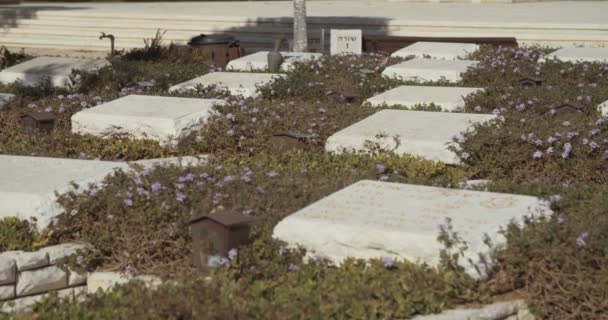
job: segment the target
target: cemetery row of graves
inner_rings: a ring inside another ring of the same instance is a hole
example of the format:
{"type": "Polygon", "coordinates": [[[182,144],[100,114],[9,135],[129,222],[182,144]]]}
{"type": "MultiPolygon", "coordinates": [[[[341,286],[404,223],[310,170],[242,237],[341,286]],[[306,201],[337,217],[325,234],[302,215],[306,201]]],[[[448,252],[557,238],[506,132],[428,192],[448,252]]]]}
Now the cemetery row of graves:
{"type": "MultiPolygon", "coordinates": [[[[35,57],[5,51],[0,64],[0,170],[0,290],[1,301],[37,297],[35,303],[12,317],[56,319],[345,318],[367,319],[406,318],[445,311],[459,306],[476,307],[498,301],[524,300],[537,319],[601,319],[608,311],[606,300],[608,226],[607,207],[608,118],[603,117],[608,91],[608,49],[477,46],[472,44],[418,43],[391,54],[335,55],[284,53],[280,71],[268,72],[267,53],[256,53],[231,61],[226,68],[204,65],[192,48],[162,46],[155,40],[152,46],[119,53],[105,60],[35,57]],[[244,245],[226,246],[216,260],[195,261],[200,235],[195,231],[206,226],[199,217],[233,228],[251,227],[244,245]],[[91,290],[92,275],[108,272],[163,281],[136,281],[104,291],[91,290]],[[34,275],[54,269],[46,284],[33,283],[34,275]],[[71,289],[69,295],[45,292],[71,289]],[[31,262],[41,253],[45,263],[31,262]],[[59,255],[55,248],[70,245],[59,255]]],[[[17,311],[14,301],[1,306],[5,312],[17,311]]]]}

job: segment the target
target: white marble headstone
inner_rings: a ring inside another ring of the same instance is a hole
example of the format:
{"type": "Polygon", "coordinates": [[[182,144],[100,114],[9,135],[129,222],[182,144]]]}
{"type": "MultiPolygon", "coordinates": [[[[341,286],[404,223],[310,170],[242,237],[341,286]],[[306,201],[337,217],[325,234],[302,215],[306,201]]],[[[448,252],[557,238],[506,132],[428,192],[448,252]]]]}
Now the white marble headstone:
{"type": "Polygon", "coordinates": [[[469,246],[460,262],[467,272],[474,277],[478,276],[474,268],[467,262],[468,257],[475,262],[479,261],[478,254],[486,255],[490,250],[484,243],[484,235],[488,236],[494,245],[500,247],[506,243],[505,238],[498,232],[512,222],[522,225],[524,216],[552,214],[545,201],[529,196],[462,190],[364,180],[358,182],[316,202],[288,216],[275,226],[273,236],[294,246],[300,245],[307,249],[310,256],[321,255],[339,265],[347,257],[367,259],[388,257],[415,262],[423,262],[433,266],[440,263],[440,250],[444,248],[437,239],[448,217],[453,228],[469,246]]]}
{"type": "Polygon", "coordinates": [[[0,155],[0,171],[2,175],[0,182],[0,219],[9,216],[25,219],[36,218],[38,228],[44,228],[50,223],[51,219],[63,210],[56,202],[55,192],[64,193],[73,190],[70,182],[74,182],[83,188],[87,187],[88,183],[100,182],[116,168],[128,169],[127,163],[103,161],[17,156],[0,155]]]}
{"type": "Polygon", "coordinates": [[[476,66],[478,62],[470,60],[450,60],[430,59],[417,58],[387,67],[383,72],[383,76],[391,78],[399,78],[403,80],[420,82],[445,80],[449,82],[457,82],[462,80],[461,74],[467,71],[468,68],[476,66]]]}
{"type": "Polygon", "coordinates": [[[406,58],[413,56],[419,58],[424,58],[428,57],[438,59],[442,59],[453,60],[466,58],[469,54],[479,50],[479,45],[471,43],[460,43],[438,42],[417,42],[391,54],[392,57],[406,58]]]}
{"type": "Polygon", "coordinates": [[[460,162],[458,158],[448,147],[454,136],[471,129],[474,124],[486,122],[497,117],[487,114],[480,114],[394,110],[386,109],[378,112],[334,134],[327,139],[325,149],[329,152],[339,153],[352,151],[359,152],[368,152],[370,145],[378,145],[384,150],[393,152],[397,154],[408,154],[436,161],[440,161],[451,164],[456,164],[460,162]]]}
{"type": "Polygon", "coordinates": [[[362,34],[362,30],[358,29],[331,29],[330,44],[330,55],[345,54],[351,54],[360,55],[362,52],[362,45],[363,39],[362,34]]]}
{"type": "Polygon", "coordinates": [[[115,134],[127,134],[137,139],[145,138],[155,140],[165,145],[173,145],[192,132],[199,129],[214,112],[214,106],[224,104],[224,100],[151,96],[129,95],[79,112],[72,116],[72,133],[89,134],[105,137],[115,134]]]}
{"type": "Polygon", "coordinates": [[[69,77],[73,70],[78,70],[83,72],[92,73],[105,66],[111,65],[107,60],[89,59],[54,57],[38,57],[2,70],[0,73],[0,83],[10,84],[17,81],[27,86],[34,86],[47,79],[51,82],[52,85],[58,87],[66,87],[70,82],[69,77]]]}
{"type": "Polygon", "coordinates": [[[259,94],[258,87],[268,84],[278,77],[282,77],[286,76],[282,74],[266,73],[229,72],[213,72],[191,80],[173,86],[168,90],[171,92],[182,92],[195,89],[199,85],[205,87],[214,85],[229,91],[231,95],[241,95],[246,98],[251,97],[257,97],[259,94]]]}
{"type": "Polygon", "coordinates": [[[389,106],[401,105],[399,106],[411,107],[417,105],[429,105],[432,103],[440,107],[445,111],[452,111],[464,109],[465,106],[464,97],[476,92],[482,91],[482,88],[447,87],[435,86],[400,86],[370,98],[365,101],[376,107],[385,105],[389,106]]]}

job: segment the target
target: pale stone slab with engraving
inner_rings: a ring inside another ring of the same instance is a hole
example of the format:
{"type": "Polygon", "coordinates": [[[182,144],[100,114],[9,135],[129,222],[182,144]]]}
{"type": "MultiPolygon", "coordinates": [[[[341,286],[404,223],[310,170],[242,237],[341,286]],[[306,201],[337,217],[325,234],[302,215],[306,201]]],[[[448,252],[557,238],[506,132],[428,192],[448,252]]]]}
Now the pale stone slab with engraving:
{"type": "Polygon", "coordinates": [[[15,98],[15,96],[14,94],[0,93],[0,110],[9,102],[13,99],[15,98]]]}
{"type": "Polygon", "coordinates": [[[330,55],[346,54],[350,54],[361,55],[362,51],[362,40],[363,42],[362,30],[358,29],[331,29],[330,34],[330,55]]]}
{"type": "Polygon", "coordinates": [[[362,152],[368,152],[370,146],[377,147],[399,154],[409,154],[437,161],[441,161],[451,164],[456,164],[460,162],[456,155],[447,148],[453,137],[472,128],[474,124],[485,122],[497,118],[493,115],[483,114],[433,112],[402,110],[391,110],[387,109],[378,112],[336,133],[328,138],[325,148],[328,152],[340,153],[349,151],[362,152]]]}
{"type": "Polygon", "coordinates": [[[150,139],[159,141],[162,145],[175,145],[183,138],[200,128],[214,112],[214,106],[225,104],[224,100],[150,96],[130,95],[78,112],[72,116],[72,132],[82,134],[90,134],[102,137],[109,137],[115,134],[126,134],[137,139],[150,139]]]}
{"type": "MultiPolygon", "coordinates": [[[[265,72],[268,68],[268,51],[261,51],[230,61],[227,66],[226,69],[230,71],[247,71],[247,72],[260,70],[265,72]]],[[[290,52],[289,52],[280,52],[284,59],[281,65],[281,70],[286,72],[292,70],[296,63],[306,63],[322,57],[321,53],[290,52]]]]}
{"type": "Polygon", "coordinates": [[[128,169],[128,165],[123,163],[104,161],[82,160],[35,157],[0,155],[0,172],[2,172],[2,179],[0,179],[0,218],[12,216],[28,220],[32,217],[37,218],[37,227],[42,228],[46,227],[53,217],[61,212],[61,208],[56,202],[55,192],[64,193],[73,190],[72,181],[85,188],[88,183],[96,183],[102,180],[116,168],[128,169]]]}
{"type": "Polygon", "coordinates": [[[444,59],[448,60],[463,59],[475,51],[479,50],[479,45],[471,43],[460,43],[438,42],[417,42],[391,54],[392,57],[405,58],[410,57],[423,58],[444,59]]]}
{"type": "Polygon", "coordinates": [[[565,62],[608,62],[608,48],[602,47],[568,47],[559,49],[547,55],[543,59],[539,60],[542,62],[555,59],[565,62]]]}
{"type": "Polygon", "coordinates": [[[281,74],[265,73],[216,72],[213,72],[174,86],[169,89],[170,92],[181,92],[193,90],[198,86],[206,87],[211,86],[216,86],[222,89],[228,90],[230,94],[236,96],[241,95],[246,98],[249,97],[257,97],[259,94],[258,87],[266,85],[270,83],[275,79],[279,77],[285,77],[281,74]]]}
{"type": "Polygon", "coordinates": [[[490,249],[483,243],[486,234],[496,248],[504,245],[506,241],[499,231],[511,222],[520,224],[526,215],[544,215],[552,213],[546,203],[535,197],[413,185],[364,180],[356,183],[314,203],[288,216],[275,226],[273,236],[294,246],[300,245],[308,250],[310,256],[323,256],[338,264],[348,257],[367,259],[388,257],[415,262],[424,262],[435,267],[440,261],[440,251],[444,246],[437,240],[442,225],[450,218],[453,229],[469,245],[460,264],[473,276],[478,276],[474,268],[465,261],[469,258],[476,263],[479,259],[478,254],[486,255],[490,249]]]}
{"type": "Polygon", "coordinates": [[[468,68],[476,66],[478,62],[470,60],[449,60],[431,59],[416,58],[394,65],[388,67],[382,72],[383,76],[390,78],[398,78],[407,81],[425,82],[428,81],[440,81],[457,82],[462,80],[462,73],[466,72],[468,68]]]}
{"type": "Polygon", "coordinates": [[[597,106],[597,110],[600,112],[603,117],[608,117],[608,100],[603,102],[597,106]]]}
{"type": "Polygon", "coordinates": [[[434,104],[445,111],[463,110],[465,106],[464,97],[483,90],[482,88],[447,87],[423,86],[400,86],[370,98],[365,101],[375,107],[384,106],[397,106],[412,107],[418,105],[427,105],[434,104]]]}
{"type": "Polygon", "coordinates": [[[66,87],[70,82],[70,76],[72,70],[76,70],[89,73],[97,72],[100,68],[111,65],[107,60],[95,59],[63,58],[65,57],[39,57],[5,69],[0,72],[0,83],[10,84],[17,81],[27,86],[34,86],[47,79],[50,80],[51,84],[56,87],[66,87]]]}

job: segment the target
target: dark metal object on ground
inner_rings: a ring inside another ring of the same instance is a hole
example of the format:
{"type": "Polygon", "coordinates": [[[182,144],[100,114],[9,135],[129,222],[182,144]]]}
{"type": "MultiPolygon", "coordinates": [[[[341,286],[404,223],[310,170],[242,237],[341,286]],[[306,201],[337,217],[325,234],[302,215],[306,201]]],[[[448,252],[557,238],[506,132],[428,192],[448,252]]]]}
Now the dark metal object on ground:
{"type": "Polygon", "coordinates": [[[104,32],[101,32],[101,36],[98,38],[101,40],[105,38],[109,38],[111,43],[111,51],[110,55],[112,58],[115,54],[115,36],[111,34],[106,35],[104,32]]]}
{"type": "Polygon", "coordinates": [[[555,112],[556,115],[571,114],[572,114],[584,111],[584,107],[583,106],[577,103],[570,102],[568,103],[564,103],[554,108],[555,112]]]}
{"type": "Polygon", "coordinates": [[[188,45],[193,48],[203,50],[205,54],[209,56],[209,64],[217,65],[222,67],[226,66],[229,61],[239,58],[245,55],[245,51],[240,45],[240,41],[231,36],[225,35],[209,35],[201,34],[190,39],[188,45]]]}
{"type": "Polygon", "coordinates": [[[21,116],[21,123],[23,131],[28,134],[32,134],[36,132],[40,132],[47,133],[51,132],[54,128],[57,117],[53,112],[32,112],[21,116]]]}
{"type": "Polygon", "coordinates": [[[222,260],[226,258],[230,250],[235,249],[249,242],[250,229],[254,219],[249,216],[234,212],[224,212],[213,214],[196,216],[189,221],[192,240],[192,263],[203,271],[218,267],[222,260]]]}
{"type": "Polygon", "coordinates": [[[363,52],[374,53],[391,54],[394,52],[414,43],[423,41],[428,42],[440,42],[463,43],[488,44],[490,45],[513,46],[517,47],[517,40],[513,37],[418,37],[390,36],[366,35],[363,38],[363,52]]]}
{"type": "Polygon", "coordinates": [[[531,77],[527,77],[519,80],[519,82],[520,86],[525,88],[529,87],[538,86],[542,85],[542,80],[538,78],[531,77]]]}
{"type": "Polygon", "coordinates": [[[305,134],[289,131],[291,132],[276,134],[270,137],[270,143],[274,149],[279,151],[284,152],[295,150],[300,150],[305,149],[307,145],[309,140],[314,136],[305,134]]]}
{"type": "Polygon", "coordinates": [[[354,102],[355,98],[355,97],[352,93],[346,92],[330,92],[326,95],[328,95],[332,101],[333,102],[337,104],[350,103],[354,102]]]}

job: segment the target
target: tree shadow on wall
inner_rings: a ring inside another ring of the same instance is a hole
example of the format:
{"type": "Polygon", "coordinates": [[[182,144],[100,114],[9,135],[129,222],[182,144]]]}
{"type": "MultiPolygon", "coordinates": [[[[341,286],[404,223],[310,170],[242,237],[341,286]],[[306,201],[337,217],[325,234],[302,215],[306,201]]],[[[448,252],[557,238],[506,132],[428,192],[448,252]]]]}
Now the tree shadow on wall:
{"type": "Polygon", "coordinates": [[[11,5],[0,5],[0,28],[0,32],[8,30],[7,29],[15,27],[18,25],[19,20],[24,19],[36,19],[38,11],[52,11],[75,10],[88,9],[85,7],[73,7],[55,6],[35,5],[31,6],[11,5]]]}

